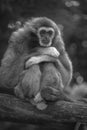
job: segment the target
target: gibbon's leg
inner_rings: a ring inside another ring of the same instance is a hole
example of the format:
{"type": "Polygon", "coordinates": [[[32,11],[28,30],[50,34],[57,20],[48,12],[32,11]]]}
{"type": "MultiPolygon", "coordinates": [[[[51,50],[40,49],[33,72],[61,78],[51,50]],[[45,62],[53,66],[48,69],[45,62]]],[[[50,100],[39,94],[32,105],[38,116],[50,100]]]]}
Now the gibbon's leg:
{"type": "Polygon", "coordinates": [[[15,87],[15,93],[18,97],[23,98],[27,97],[28,98],[34,98],[40,90],[40,86],[41,74],[40,70],[39,65],[32,65],[29,69],[25,70],[21,73],[18,85],[15,87]]]}
{"type": "MultiPolygon", "coordinates": [[[[41,86],[41,92],[43,96],[46,95],[44,96],[49,95],[51,96],[48,96],[49,100],[55,100],[59,98],[59,94],[60,95],[60,99],[64,99],[65,98],[64,94],[64,90],[63,92],[65,85],[64,87],[65,83],[64,85],[65,81],[64,83],[63,78],[66,78],[66,75],[63,73],[66,73],[67,75],[67,71],[59,61],[59,65],[58,62],[58,58],[54,58],[50,56],[46,55],[45,55],[40,56],[42,55],[34,57],[31,58],[27,61],[25,67],[26,65],[26,69],[27,68],[34,64],[39,64],[40,62],[44,62],[40,64],[42,64],[42,66],[41,70],[44,70],[42,71],[41,86]],[[52,99],[52,94],[55,97],[53,98],[52,99]],[[49,63],[46,63],[47,62],[49,63]],[[64,74],[64,77],[63,75],[64,74]]],[[[68,101],[69,100],[70,101],[68,97],[66,97],[68,101]]],[[[65,80],[66,82],[66,79],[65,80]]]]}
{"type": "Polygon", "coordinates": [[[20,77],[20,79],[19,83],[15,88],[15,92],[16,96],[22,99],[26,99],[32,103],[34,105],[40,110],[46,109],[47,105],[41,96],[40,91],[41,74],[41,72],[39,66],[40,65],[33,65],[27,70],[23,71],[20,77]]]}
{"type": "Polygon", "coordinates": [[[61,53],[63,54],[60,54],[57,60],[56,65],[58,71],[59,69],[60,74],[61,72],[62,80],[64,85],[64,89],[68,88],[66,87],[69,86],[70,83],[72,78],[73,72],[72,63],[68,56],[68,55],[65,51],[63,52],[61,53]]]}
{"type": "Polygon", "coordinates": [[[42,70],[43,69],[41,80],[41,94],[42,98],[43,98],[47,101],[55,101],[60,98],[61,100],[61,95],[63,92],[64,87],[63,84],[62,80],[61,75],[56,68],[53,63],[44,63],[42,70]]]}

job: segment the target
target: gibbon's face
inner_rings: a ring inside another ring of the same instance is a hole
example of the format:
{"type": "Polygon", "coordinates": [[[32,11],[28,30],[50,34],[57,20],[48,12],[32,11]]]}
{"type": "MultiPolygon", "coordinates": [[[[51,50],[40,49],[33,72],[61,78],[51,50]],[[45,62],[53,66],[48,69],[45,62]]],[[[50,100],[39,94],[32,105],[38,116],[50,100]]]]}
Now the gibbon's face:
{"type": "Polygon", "coordinates": [[[35,30],[36,31],[34,31],[37,36],[39,45],[43,47],[50,47],[54,42],[52,41],[54,41],[56,37],[60,35],[60,31],[56,23],[50,19],[46,17],[40,17],[36,18],[32,18],[30,23],[32,28],[35,30]]]}
{"type": "Polygon", "coordinates": [[[30,34],[29,47],[32,49],[40,47],[48,47],[52,46],[52,45],[54,42],[56,38],[56,37],[60,35],[60,32],[57,25],[52,20],[45,17],[40,18],[42,17],[38,18],[34,18],[29,21],[29,26],[31,29],[30,28],[31,33],[30,34]]]}
{"type": "Polygon", "coordinates": [[[39,42],[40,46],[48,47],[52,45],[52,41],[55,35],[55,32],[53,28],[51,27],[40,27],[37,32],[37,35],[39,39],[39,42]]]}

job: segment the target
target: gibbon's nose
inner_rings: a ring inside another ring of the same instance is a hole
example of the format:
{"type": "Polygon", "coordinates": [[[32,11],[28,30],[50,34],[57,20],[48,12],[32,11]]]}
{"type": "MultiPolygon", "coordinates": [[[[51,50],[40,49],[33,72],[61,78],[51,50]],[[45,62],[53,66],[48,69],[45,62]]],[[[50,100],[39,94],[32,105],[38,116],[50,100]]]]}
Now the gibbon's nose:
{"type": "Polygon", "coordinates": [[[45,36],[46,37],[42,38],[42,43],[46,45],[49,44],[50,40],[49,37],[45,36]]]}

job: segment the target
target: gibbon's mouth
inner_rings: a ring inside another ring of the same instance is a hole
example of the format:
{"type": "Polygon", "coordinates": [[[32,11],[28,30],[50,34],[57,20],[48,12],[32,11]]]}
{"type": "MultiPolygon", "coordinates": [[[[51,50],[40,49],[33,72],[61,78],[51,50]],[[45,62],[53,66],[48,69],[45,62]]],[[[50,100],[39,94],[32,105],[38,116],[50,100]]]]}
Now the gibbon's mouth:
{"type": "Polygon", "coordinates": [[[50,41],[47,37],[43,38],[42,38],[41,42],[46,45],[48,45],[50,41]]]}

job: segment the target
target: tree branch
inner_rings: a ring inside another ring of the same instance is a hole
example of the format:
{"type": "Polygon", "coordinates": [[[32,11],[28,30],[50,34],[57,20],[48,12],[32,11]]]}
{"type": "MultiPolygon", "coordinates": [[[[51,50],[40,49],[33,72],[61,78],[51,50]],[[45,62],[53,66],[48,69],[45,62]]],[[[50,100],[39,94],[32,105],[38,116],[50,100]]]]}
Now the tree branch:
{"type": "Polygon", "coordinates": [[[0,94],[0,120],[11,121],[23,122],[35,124],[41,124],[54,125],[59,123],[57,122],[78,122],[87,123],[87,105],[83,103],[78,103],[62,101],[59,101],[55,103],[50,103],[46,109],[42,111],[38,110],[28,102],[24,100],[24,101],[17,98],[11,95],[4,94],[0,94]]]}

